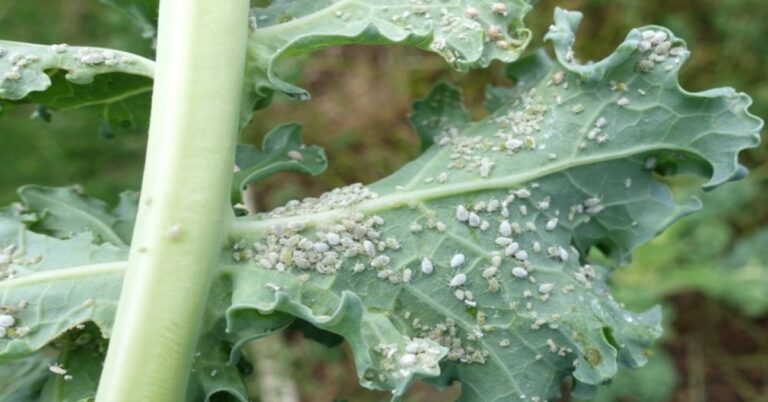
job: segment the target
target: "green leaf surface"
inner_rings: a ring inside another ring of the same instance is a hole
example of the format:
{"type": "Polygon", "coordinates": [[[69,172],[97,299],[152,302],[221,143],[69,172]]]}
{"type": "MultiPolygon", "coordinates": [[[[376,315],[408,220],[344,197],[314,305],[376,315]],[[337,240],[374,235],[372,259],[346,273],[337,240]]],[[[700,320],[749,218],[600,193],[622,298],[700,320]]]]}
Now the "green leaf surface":
{"type": "Polygon", "coordinates": [[[448,350],[435,383],[462,382],[461,401],[549,400],[558,396],[562,378],[573,376],[579,395],[586,395],[616,375],[618,368],[645,365],[651,343],[661,334],[659,309],[633,314],[614,301],[605,284],[608,271],[592,263],[589,250],[596,248],[616,261],[625,262],[631,251],[667,227],[671,222],[701,207],[697,198],[678,205],[659,174],[696,174],[708,179],[709,188],[744,175],[736,157],[741,150],[756,146],[762,122],[747,112],[749,97],[726,88],[691,94],[678,87],[677,73],[688,52],[683,42],[661,27],[634,29],[614,53],[601,61],[586,65],[576,64],[571,48],[579,14],[557,10],[557,23],[549,31],[560,61],[552,62],[541,52],[509,69],[520,78],[515,89],[497,92],[495,112],[487,118],[436,138],[436,145],[395,174],[370,186],[354,185],[252,217],[238,219],[233,232],[232,300],[228,315],[230,332],[270,333],[288,324],[288,314],[345,337],[353,350],[361,383],[369,388],[392,389],[399,396],[414,377],[429,375],[424,370],[440,352],[434,342],[448,350]],[[421,271],[425,257],[431,262],[432,273],[421,271]],[[423,349],[408,344],[427,341],[423,349]]]}
{"type": "Polygon", "coordinates": [[[108,5],[121,11],[127,15],[142,31],[142,36],[149,39],[155,39],[157,34],[157,28],[159,5],[159,0],[98,0],[102,3],[108,5]]]}
{"type": "Polygon", "coordinates": [[[48,111],[62,111],[87,108],[97,108],[107,126],[104,130],[129,129],[141,129],[146,127],[149,111],[154,65],[152,61],[129,53],[107,49],[88,47],[77,47],[60,44],[48,46],[6,41],[0,41],[0,112],[13,105],[30,103],[43,105],[41,118],[49,119],[48,111]]]}
{"type": "Polygon", "coordinates": [[[288,123],[275,128],[265,135],[261,151],[250,145],[238,145],[236,157],[236,165],[240,170],[235,173],[233,182],[235,192],[239,193],[249,184],[263,180],[279,172],[296,172],[316,176],[320,174],[326,170],[328,163],[324,149],[318,146],[306,146],[302,144],[301,133],[301,125],[294,123],[288,123]]]}
{"type": "Polygon", "coordinates": [[[48,233],[57,238],[68,238],[78,233],[89,231],[95,236],[96,243],[109,242],[119,247],[126,247],[130,242],[138,204],[138,194],[134,192],[126,192],[122,194],[120,202],[114,211],[109,211],[107,205],[101,201],[84,196],[81,189],[73,187],[65,188],[52,188],[37,186],[25,186],[19,190],[20,198],[29,210],[39,211],[39,218],[33,226],[34,230],[41,233],[48,233]]]}
{"type": "MultiPolygon", "coordinates": [[[[653,340],[661,334],[659,309],[634,314],[613,299],[605,283],[609,271],[591,262],[590,250],[595,247],[617,261],[625,261],[629,253],[680,217],[699,207],[699,201],[677,204],[659,174],[694,173],[709,179],[709,188],[743,175],[736,154],[757,144],[761,121],[748,113],[749,97],[723,88],[692,95],[677,85],[677,70],[688,53],[681,41],[662,28],[650,27],[632,31],[614,54],[595,64],[579,65],[569,61],[577,14],[558,11],[556,26],[550,31],[561,62],[548,61],[541,52],[521,64],[527,69],[546,69],[546,73],[509,69],[521,78],[513,91],[497,90],[495,113],[484,119],[437,136],[434,146],[392,176],[370,186],[353,185],[313,198],[292,202],[269,213],[237,219],[231,231],[232,249],[225,253],[211,291],[201,343],[190,385],[191,401],[223,393],[244,400],[239,348],[248,340],[284,329],[297,317],[321,329],[343,336],[353,350],[358,378],[365,387],[391,390],[398,398],[417,377],[442,385],[461,380],[461,401],[526,401],[555,399],[563,378],[573,377],[581,396],[614,377],[620,368],[644,365],[653,340]],[[637,64],[667,47],[667,59],[650,67],[637,64]],[[647,50],[639,44],[652,33],[655,43],[647,50]]],[[[22,218],[38,211],[6,209],[0,221],[0,245],[4,252],[0,294],[17,321],[0,342],[0,358],[8,360],[33,353],[89,320],[108,337],[125,264],[126,250],[107,243],[96,244],[90,231],[61,240],[28,230],[22,218]]]]}
{"type": "Polygon", "coordinates": [[[308,99],[309,95],[306,91],[281,80],[275,71],[275,63],[283,57],[311,52],[325,47],[348,44],[400,44],[412,46],[438,53],[458,69],[487,66],[493,59],[511,63],[519,57],[531,38],[530,31],[524,28],[523,18],[531,6],[524,0],[491,1],[487,0],[450,0],[430,2],[415,2],[408,0],[276,0],[266,7],[253,9],[251,21],[252,30],[249,51],[248,112],[254,107],[263,107],[268,103],[274,90],[298,99],[308,99]]]}
{"type": "Polygon", "coordinates": [[[441,83],[432,88],[426,98],[413,103],[413,110],[409,117],[409,121],[420,140],[423,152],[433,145],[436,138],[459,132],[464,126],[468,125],[471,119],[463,104],[460,90],[446,83],[441,83]]]}

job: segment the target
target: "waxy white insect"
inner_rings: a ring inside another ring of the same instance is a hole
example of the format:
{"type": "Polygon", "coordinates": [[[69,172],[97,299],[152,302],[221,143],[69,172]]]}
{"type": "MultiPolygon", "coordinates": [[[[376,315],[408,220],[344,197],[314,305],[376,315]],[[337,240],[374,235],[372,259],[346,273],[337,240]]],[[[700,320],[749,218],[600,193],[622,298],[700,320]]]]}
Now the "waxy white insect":
{"type": "Polygon", "coordinates": [[[455,269],[461,267],[466,262],[466,258],[464,254],[460,253],[457,253],[452,256],[450,263],[451,267],[455,269]]]}
{"type": "Polygon", "coordinates": [[[11,327],[15,324],[15,319],[13,316],[6,314],[0,314],[0,327],[6,328],[11,327]]]}
{"type": "Polygon", "coordinates": [[[400,358],[400,365],[406,367],[410,367],[414,366],[417,362],[417,357],[415,354],[407,353],[400,358]]]}
{"type": "Polygon", "coordinates": [[[468,221],[470,216],[468,210],[462,205],[458,205],[456,211],[456,217],[460,222],[464,222],[468,221]]]}
{"type": "Polygon", "coordinates": [[[483,222],[480,218],[476,213],[472,212],[469,214],[468,221],[469,225],[473,227],[478,227],[483,222]]]}
{"type": "Polygon", "coordinates": [[[480,13],[478,9],[472,6],[468,6],[465,10],[465,12],[466,16],[472,19],[476,19],[478,18],[480,13]]]}
{"type": "Polygon", "coordinates": [[[503,15],[501,16],[506,16],[508,12],[508,8],[506,4],[501,2],[497,2],[492,5],[492,11],[496,14],[503,15]]]}
{"type": "Polygon", "coordinates": [[[544,294],[548,294],[554,289],[554,285],[550,283],[546,283],[541,285],[540,285],[538,289],[539,293],[544,294]]]}
{"type": "Polygon", "coordinates": [[[330,232],[326,234],[326,239],[328,244],[331,245],[336,245],[340,244],[341,240],[341,238],[338,234],[331,232],[330,232]]]}
{"type": "Polygon", "coordinates": [[[558,222],[558,218],[556,217],[555,217],[548,220],[545,226],[545,229],[548,231],[552,231],[556,229],[557,227],[558,222]]]}
{"type": "Polygon", "coordinates": [[[467,276],[463,273],[458,273],[452,277],[449,283],[449,288],[453,288],[458,287],[464,285],[467,281],[467,276]]]}
{"type": "Polygon", "coordinates": [[[519,249],[519,244],[516,242],[512,242],[506,247],[505,251],[505,255],[510,256],[514,255],[519,249]]]}
{"type": "Polygon", "coordinates": [[[516,277],[517,278],[524,278],[528,276],[528,271],[523,268],[518,266],[519,267],[514,267],[512,270],[512,275],[516,277]]]}
{"type": "Polygon", "coordinates": [[[509,221],[505,220],[503,221],[502,221],[499,227],[499,234],[502,236],[506,237],[510,237],[512,234],[512,229],[510,225],[509,221]]]}

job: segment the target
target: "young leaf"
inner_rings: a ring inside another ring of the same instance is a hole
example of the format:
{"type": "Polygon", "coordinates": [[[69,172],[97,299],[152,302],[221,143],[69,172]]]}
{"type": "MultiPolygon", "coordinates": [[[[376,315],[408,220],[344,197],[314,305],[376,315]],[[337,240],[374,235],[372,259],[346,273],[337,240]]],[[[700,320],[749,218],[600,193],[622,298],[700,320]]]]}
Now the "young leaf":
{"type": "Polygon", "coordinates": [[[63,44],[47,46],[5,41],[0,41],[0,112],[11,105],[32,103],[44,105],[46,110],[67,110],[94,107],[100,108],[104,121],[114,128],[133,128],[145,126],[148,114],[154,66],[154,62],[135,55],[115,50],[85,47],[73,47],[63,44]]]}
{"type": "Polygon", "coordinates": [[[461,401],[547,400],[558,396],[562,378],[572,375],[580,398],[612,378],[620,367],[635,367],[645,364],[649,346],[661,333],[659,309],[639,314],[630,312],[614,301],[605,285],[607,271],[592,263],[589,252],[594,246],[619,262],[674,221],[700,207],[697,199],[678,205],[658,174],[690,173],[707,177],[709,188],[744,175],[736,157],[741,150],[756,146],[762,122],[746,111],[751,99],[728,88],[688,94],[677,83],[678,68],[688,54],[683,42],[661,27],[633,30],[614,53],[602,61],[586,65],[575,64],[571,50],[578,14],[557,10],[557,24],[550,30],[560,62],[552,62],[540,52],[523,65],[546,72],[524,74],[511,98],[488,117],[455,133],[445,133],[432,148],[395,174],[371,186],[354,185],[249,218],[238,218],[233,230],[232,301],[228,316],[230,328],[246,326],[240,318],[277,312],[295,315],[325,330],[344,335],[353,350],[361,383],[370,388],[391,389],[400,396],[414,377],[430,375],[425,365],[444,353],[430,342],[437,342],[448,351],[435,384],[462,381],[461,401]],[[408,344],[429,341],[422,349],[408,344]]]}
{"type": "Polygon", "coordinates": [[[249,98],[247,106],[249,112],[254,106],[265,107],[275,90],[298,99],[309,99],[309,93],[279,79],[275,71],[275,64],[281,57],[305,53],[331,46],[347,44],[405,44],[438,53],[456,68],[464,70],[471,67],[486,66],[493,60],[509,62],[516,60],[528,44],[531,34],[524,26],[523,18],[531,7],[526,0],[487,1],[451,0],[436,2],[415,2],[404,0],[275,0],[267,7],[253,9],[251,21],[252,29],[249,51],[249,98]]]}
{"type": "Polygon", "coordinates": [[[294,123],[290,123],[279,126],[267,133],[263,140],[261,151],[250,145],[239,145],[237,150],[236,165],[240,170],[235,173],[233,183],[236,193],[242,191],[248,184],[263,180],[277,173],[291,171],[298,172],[314,176],[321,174],[326,169],[328,164],[324,149],[315,145],[307,147],[302,144],[301,135],[301,125],[294,123]]]}

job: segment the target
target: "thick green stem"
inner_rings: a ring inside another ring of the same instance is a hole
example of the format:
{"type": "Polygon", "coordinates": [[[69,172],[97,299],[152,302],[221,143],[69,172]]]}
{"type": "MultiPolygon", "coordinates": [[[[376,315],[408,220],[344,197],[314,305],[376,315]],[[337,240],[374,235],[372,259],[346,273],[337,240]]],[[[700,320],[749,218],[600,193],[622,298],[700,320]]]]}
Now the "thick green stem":
{"type": "Polygon", "coordinates": [[[129,401],[180,401],[184,398],[211,277],[230,219],[229,194],[244,78],[249,0],[161,0],[158,53],[148,150],[139,212],[127,272],[108,353],[97,396],[98,402],[129,401]]]}

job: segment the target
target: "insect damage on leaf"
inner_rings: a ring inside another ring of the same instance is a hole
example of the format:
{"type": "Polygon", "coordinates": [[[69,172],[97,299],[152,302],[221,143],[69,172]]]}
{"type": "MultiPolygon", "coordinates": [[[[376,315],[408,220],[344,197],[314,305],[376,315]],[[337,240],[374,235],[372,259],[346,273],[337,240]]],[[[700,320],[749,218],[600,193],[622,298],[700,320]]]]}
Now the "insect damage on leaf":
{"type": "MultiPolygon", "coordinates": [[[[634,31],[612,56],[591,65],[576,65],[572,49],[575,16],[559,9],[548,39],[555,41],[559,65],[540,53],[509,67],[512,74],[525,77],[512,89],[493,89],[495,111],[480,122],[440,125],[440,108],[425,108],[412,116],[411,121],[433,122],[435,145],[401,171],[369,187],[358,185],[286,205],[270,213],[240,219],[235,226],[234,275],[251,278],[267,277],[281,287],[284,299],[319,311],[338,306],[340,294],[354,292],[368,309],[387,312],[388,320],[402,335],[430,339],[448,349],[442,367],[457,365],[463,383],[461,401],[485,399],[543,401],[557,396],[561,379],[570,376],[587,390],[613,378],[619,366],[637,367],[647,361],[646,351],[660,332],[659,312],[631,313],[613,300],[605,284],[607,271],[588,258],[592,246],[619,261],[676,219],[698,207],[697,201],[679,206],[647,162],[659,158],[710,178],[710,186],[739,176],[738,151],[755,145],[760,122],[746,112],[749,98],[726,89],[690,94],[671,84],[687,51],[674,50],[682,43],[665,30],[653,27],[634,31]],[[650,56],[654,63],[672,63],[676,68],[639,68],[650,56]],[[515,369],[525,361],[526,372],[515,369]]],[[[370,348],[354,340],[351,344],[358,363],[366,364],[370,348]]],[[[356,330],[323,322],[323,328],[354,339],[356,330]]],[[[271,304],[280,311],[295,311],[295,305],[271,304]]]]}

